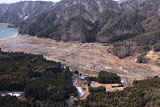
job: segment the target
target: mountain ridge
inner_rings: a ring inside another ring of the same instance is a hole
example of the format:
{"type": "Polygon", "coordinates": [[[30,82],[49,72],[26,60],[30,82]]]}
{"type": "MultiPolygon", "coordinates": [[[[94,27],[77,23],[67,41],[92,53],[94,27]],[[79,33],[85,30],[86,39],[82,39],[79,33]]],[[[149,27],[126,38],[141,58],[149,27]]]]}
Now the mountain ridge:
{"type": "Polygon", "coordinates": [[[54,2],[50,2],[36,1],[21,1],[19,2],[18,2],[10,4],[0,4],[0,22],[3,23],[8,23],[15,24],[19,22],[20,21],[22,21],[30,17],[36,16],[37,15],[49,8],[53,6],[54,6],[55,3],[54,2]]]}
{"type": "MultiPolygon", "coordinates": [[[[89,29],[93,27],[95,31],[96,22],[97,21],[100,14],[101,13],[106,11],[110,11],[116,13],[117,15],[120,11],[119,7],[118,6],[118,2],[110,0],[65,0],[64,2],[64,0],[58,3],[49,10],[46,12],[44,12],[37,17],[34,18],[30,20],[26,20],[26,22],[23,22],[24,26],[22,26],[21,34],[22,33],[28,33],[31,35],[35,35],[39,37],[42,37],[38,34],[40,33],[42,29],[45,30],[47,29],[45,25],[44,27],[44,23],[47,24],[47,27],[55,26],[61,26],[62,28],[66,25],[64,25],[65,21],[67,24],[67,21],[73,19],[78,19],[75,17],[81,17],[81,20],[82,18],[84,22],[92,23],[92,27],[87,26],[87,32],[83,33],[85,32],[81,31],[80,32],[75,34],[75,33],[70,31],[69,30],[75,31],[74,27],[71,29],[65,29],[64,31],[65,33],[67,32],[70,34],[66,34],[69,35],[70,36],[72,32],[74,35],[78,35],[83,37],[82,38],[78,40],[83,41],[85,41],[83,36],[88,37],[86,36],[90,36],[91,38],[90,34],[93,34],[90,32],[94,30],[89,29]],[[33,27],[37,29],[41,29],[40,31],[36,30],[29,32],[28,31],[29,27],[32,27],[30,26],[35,26],[33,27]],[[29,24],[25,24],[29,22],[32,22],[29,24]],[[38,22],[38,27],[37,25],[38,22]],[[35,32],[36,31],[38,32],[35,32]]],[[[69,41],[69,39],[67,40],[63,38],[66,38],[66,35],[58,32],[53,30],[53,32],[49,34],[48,33],[48,37],[55,39],[57,36],[57,34],[59,38],[55,40],[59,40],[69,41]],[[53,35],[51,34],[55,34],[55,36],[53,35]]],[[[55,27],[51,29],[58,29],[56,28],[55,27]]],[[[75,38],[71,39],[71,40],[75,40],[75,38]]],[[[77,21],[79,20],[75,21],[73,22],[79,22],[77,21]]],[[[94,39],[96,38],[92,38],[90,39],[94,39]]],[[[95,34],[96,32],[94,31],[95,34]]],[[[72,22],[71,24],[73,24],[72,22]]],[[[70,38],[69,36],[68,38],[70,38]]]]}

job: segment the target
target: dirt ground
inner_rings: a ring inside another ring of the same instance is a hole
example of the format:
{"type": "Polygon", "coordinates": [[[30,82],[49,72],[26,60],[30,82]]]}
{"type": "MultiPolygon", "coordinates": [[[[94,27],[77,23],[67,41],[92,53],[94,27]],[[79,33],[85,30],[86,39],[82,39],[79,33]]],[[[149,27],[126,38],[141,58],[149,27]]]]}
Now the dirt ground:
{"type": "MultiPolygon", "coordinates": [[[[50,60],[54,60],[65,64],[71,67],[73,70],[76,69],[81,73],[84,75],[91,76],[97,76],[98,72],[102,70],[115,73],[119,75],[125,82],[123,83],[127,86],[131,84],[134,80],[138,80],[148,78],[146,77],[160,76],[160,67],[158,62],[154,61],[155,59],[152,58],[152,55],[149,55],[153,61],[151,59],[151,63],[145,64],[140,64],[136,63],[136,57],[134,56],[123,59],[120,59],[112,54],[107,52],[108,46],[104,46],[103,44],[99,43],[86,43],[70,42],[64,43],[66,42],[56,42],[55,40],[47,39],[41,39],[34,37],[27,36],[19,36],[9,39],[0,41],[0,47],[3,51],[16,52],[22,52],[36,54],[43,54],[46,58],[50,60]]],[[[157,60],[159,58],[159,54],[158,52],[156,57],[158,56],[157,60]]],[[[152,54],[154,53],[150,53],[148,54],[152,54]]]]}
{"type": "Polygon", "coordinates": [[[120,91],[124,89],[124,87],[115,87],[113,86],[117,86],[121,84],[101,84],[97,82],[93,82],[93,88],[98,88],[96,87],[104,86],[105,87],[107,91],[112,92],[120,90],[118,91],[120,91]],[[113,89],[113,87],[114,87],[114,88],[113,89]]]}
{"type": "MultiPolygon", "coordinates": [[[[77,87],[81,87],[82,89],[83,96],[80,98],[78,99],[82,100],[86,99],[89,94],[90,96],[89,88],[86,80],[81,80],[79,78],[75,85],[77,87]]],[[[107,91],[112,92],[118,91],[119,90],[120,91],[124,89],[124,87],[111,87],[113,86],[117,86],[122,84],[101,84],[97,82],[93,81],[92,80],[92,84],[93,86],[91,87],[96,88],[102,86],[104,86],[105,87],[107,91]]]]}

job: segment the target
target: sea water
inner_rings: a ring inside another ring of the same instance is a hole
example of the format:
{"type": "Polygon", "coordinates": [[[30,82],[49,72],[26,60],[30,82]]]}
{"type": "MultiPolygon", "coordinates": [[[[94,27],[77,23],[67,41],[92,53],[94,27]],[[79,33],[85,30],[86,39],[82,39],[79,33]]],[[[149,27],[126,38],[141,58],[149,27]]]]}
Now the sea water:
{"type": "Polygon", "coordinates": [[[18,34],[18,31],[14,28],[8,28],[7,25],[1,24],[0,25],[0,40],[3,40],[14,36],[18,34]]]}

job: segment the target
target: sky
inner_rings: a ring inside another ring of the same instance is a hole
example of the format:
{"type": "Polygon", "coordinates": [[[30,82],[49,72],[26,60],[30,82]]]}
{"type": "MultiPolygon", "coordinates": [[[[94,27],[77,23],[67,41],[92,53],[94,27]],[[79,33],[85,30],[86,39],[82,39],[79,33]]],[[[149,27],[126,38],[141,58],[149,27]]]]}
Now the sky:
{"type": "Polygon", "coordinates": [[[50,1],[57,2],[61,0],[0,0],[0,3],[12,3],[20,1],[50,1]]]}

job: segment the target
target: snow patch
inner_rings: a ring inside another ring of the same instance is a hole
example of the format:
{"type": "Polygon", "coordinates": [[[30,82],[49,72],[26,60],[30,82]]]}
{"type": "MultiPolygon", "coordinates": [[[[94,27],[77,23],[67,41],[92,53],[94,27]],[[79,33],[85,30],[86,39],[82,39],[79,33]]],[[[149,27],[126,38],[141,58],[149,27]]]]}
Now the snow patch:
{"type": "Polygon", "coordinates": [[[87,11],[88,7],[89,8],[88,4],[84,2],[82,3],[87,11]]]}
{"type": "Polygon", "coordinates": [[[21,14],[17,15],[21,18],[25,17],[21,14]]]}
{"type": "Polygon", "coordinates": [[[14,92],[9,92],[1,93],[1,96],[8,96],[6,95],[14,96],[18,97],[22,95],[24,92],[18,91],[12,91],[14,92]]]}
{"type": "Polygon", "coordinates": [[[29,16],[26,16],[22,19],[26,20],[29,16]]]}
{"type": "Polygon", "coordinates": [[[79,97],[83,97],[84,94],[81,87],[76,87],[76,88],[79,93],[79,97]]]}
{"type": "Polygon", "coordinates": [[[73,70],[70,70],[70,72],[73,72],[73,70]]]}
{"type": "Polygon", "coordinates": [[[68,4],[65,4],[65,8],[69,7],[68,4]]]}
{"type": "Polygon", "coordinates": [[[103,10],[102,6],[101,5],[100,1],[96,1],[98,6],[99,6],[99,12],[102,12],[103,10]]]}
{"type": "Polygon", "coordinates": [[[112,69],[112,67],[106,66],[105,69],[112,69]]]}
{"type": "Polygon", "coordinates": [[[75,86],[78,80],[77,79],[73,79],[72,77],[72,82],[74,86],[75,86]]]}
{"type": "Polygon", "coordinates": [[[90,86],[91,87],[93,87],[93,81],[91,81],[90,86]]]}
{"type": "Polygon", "coordinates": [[[77,4],[77,1],[74,1],[73,3],[74,5],[77,4]]]}

